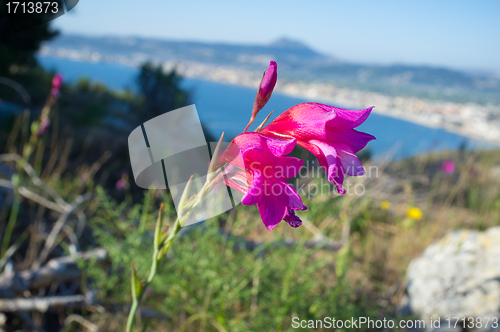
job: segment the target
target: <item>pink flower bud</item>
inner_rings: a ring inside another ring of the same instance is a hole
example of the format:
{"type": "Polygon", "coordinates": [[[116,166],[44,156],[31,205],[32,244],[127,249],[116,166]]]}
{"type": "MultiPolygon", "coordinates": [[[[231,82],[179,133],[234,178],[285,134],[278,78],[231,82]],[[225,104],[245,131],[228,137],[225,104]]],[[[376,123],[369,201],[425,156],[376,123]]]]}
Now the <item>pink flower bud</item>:
{"type": "Polygon", "coordinates": [[[62,84],[63,78],[61,74],[57,73],[56,73],[53,78],[52,83],[52,89],[57,90],[59,90],[62,84]]]}
{"type": "Polygon", "coordinates": [[[277,81],[277,64],[275,61],[271,61],[268,70],[264,72],[261,82],[254,101],[251,118],[247,126],[244,131],[244,133],[255,119],[258,113],[265,105],[269,100],[271,96],[277,81]]]}
{"type": "Polygon", "coordinates": [[[255,99],[252,114],[253,117],[262,109],[269,100],[277,81],[277,64],[275,61],[271,61],[268,70],[264,74],[260,84],[260,86],[255,99]]]}

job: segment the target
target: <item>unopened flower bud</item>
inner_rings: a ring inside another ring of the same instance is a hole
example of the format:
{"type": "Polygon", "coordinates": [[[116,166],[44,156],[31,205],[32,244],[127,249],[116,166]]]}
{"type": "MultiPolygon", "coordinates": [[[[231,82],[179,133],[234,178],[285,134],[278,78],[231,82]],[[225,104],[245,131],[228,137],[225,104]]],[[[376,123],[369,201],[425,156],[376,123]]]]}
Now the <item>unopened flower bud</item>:
{"type": "Polygon", "coordinates": [[[245,132],[255,119],[258,113],[265,105],[269,100],[271,96],[277,81],[277,64],[275,61],[271,61],[268,70],[264,72],[261,82],[254,101],[251,118],[249,122],[244,131],[245,132]]]}

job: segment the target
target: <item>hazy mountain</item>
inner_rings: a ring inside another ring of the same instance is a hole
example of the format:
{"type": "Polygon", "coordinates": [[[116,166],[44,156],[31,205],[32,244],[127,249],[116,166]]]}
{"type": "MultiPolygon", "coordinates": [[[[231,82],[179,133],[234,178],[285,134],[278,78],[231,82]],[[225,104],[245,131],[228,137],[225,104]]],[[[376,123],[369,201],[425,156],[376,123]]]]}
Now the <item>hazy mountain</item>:
{"type": "Polygon", "coordinates": [[[50,47],[83,50],[105,54],[125,55],[130,57],[145,56],[160,60],[194,61],[198,62],[230,65],[241,64],[250,66],[259,64],[259,68],[264,64],[268,64],[269,59],[290,63],[298,63],[309,61],[320,63],[326,63],[335,61],[330,57],[323,55],[298,42],[287,39],[281,39],[268,45],[245,45],[218,43],[209,43],[190,41],[178,41],[136,37],[89,37],[78,35],[63,35],[50,43],[45,45],[50,47]]]}
{"type": "Polygon", "coordinates": [[[371,65],[352,63],[340,60],[332,56],[321,54],[299,41],[283,38],[266,45],[251,45],[167,40],[138,37],[90,37],[79,35],[63,35],[45,45],[52,49],[68,49],[95,55],[97,61],[102,56],[123,57],[139,62],[149,59],[160,61],[170,60],[179,61],[190,61],[220,65],[250,70],[262,70],[267,67],[270,60],[275,60],[279,63],[280,77],[310,81],[315,80],[335,82],[337,85],[388,93],[403,93],[425,97],[438,97],[467,101],[471,99],[478,102],[498,101],[500,89],[500,77],[494,74],[474,73],[439,67],[403,65],[371,65]]]}

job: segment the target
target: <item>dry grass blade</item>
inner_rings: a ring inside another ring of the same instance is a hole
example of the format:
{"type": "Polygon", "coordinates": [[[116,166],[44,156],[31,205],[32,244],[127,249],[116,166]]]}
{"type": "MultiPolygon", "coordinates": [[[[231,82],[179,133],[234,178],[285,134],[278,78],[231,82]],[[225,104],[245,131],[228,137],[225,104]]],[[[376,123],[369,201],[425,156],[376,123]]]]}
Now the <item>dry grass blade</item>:
{"type": "Polygon", "coordinates": [[[35,171],[30,164],[27,163],[20,155],[14,154],[4,154],[0,156],[0,162],[15,162],[22,167],[27,174],[30,178],[33,183],[43,191],[48,193],[55,201],[58,204],[65,209],[70,208],[70,206],[55,190],[44,183],[37,175],[35,171]]]}
{"type": "Polygon", "coordinates": [[[89,200],[94,196],[88,192],[86,195],[80,196],[71,204],[69,209],[65,210],[67,211],[59,217],[51,231],[46,241],[43,249],[36,261],[33,264],[32,269],[37,269],[40,265],[44,263],[50,253],[54,248],[54,244],[56,239],[63,227],[68,218],[80,205],[89,200]]]}

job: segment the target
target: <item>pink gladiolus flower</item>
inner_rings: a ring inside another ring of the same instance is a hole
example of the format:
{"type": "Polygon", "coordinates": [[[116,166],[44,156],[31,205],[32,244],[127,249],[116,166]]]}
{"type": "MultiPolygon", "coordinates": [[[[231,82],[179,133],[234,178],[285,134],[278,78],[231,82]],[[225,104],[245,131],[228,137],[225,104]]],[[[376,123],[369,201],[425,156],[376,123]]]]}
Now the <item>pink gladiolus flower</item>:
{"type": "Polygon", "coordinates": [[[257,205],[263,222],[270,231],[283,219],[294,227],[300,226],[301,222],[293,211],[306,209],[300,197],[293,188],[293,187],[284,180],[291,178],[297,174],[302,166],[303,161],[297,158],[284,156],[292,151],[296,143],[296,139],[283,140],[270,137],[254,132],[239,134],[221,157],[221,162],[226,162],[244,171],[232,172],[225,180],[226,184],[244,193],[242,205],[257,205]]]}
{"type": "Polygon", "coordinates": [[[252,111],[251,118],[244,131],[245,133],[248,128],[254,121],[258,113],[265,105],[269,100],[271,96],[277,81],[277,64],[275,61],[271,61],[268,70],[264,72],[254,103],[252,111]]]}
{"type": "Polygon", "coordinates": [[[456,165],[454,161],[450,160],[446,160],[442,162],[441,167],[444,173],[448,174],[452,174],[454,172],[456,165]]]}
{"type": "Polygon", "coordinates": [[[374,140],[374,136],[352,129],[363,123],[369,115],[373,107],[362,110],[349,110],[316,103],[304,103],[291,107],[259,132],[269,136],[284,139],[297,139],[297,144],[307,149],[316,156],[320,164],[328,175],[328,181],[332,181],[336,185],[338,192],[343,195],[346,191],[342,187],[345,175],[358,176],[366,174],[363,167],[355,154],[366,146],[369,141],[374,140]]]}

